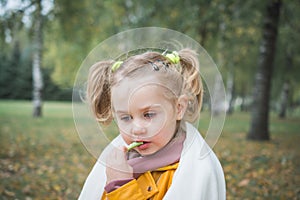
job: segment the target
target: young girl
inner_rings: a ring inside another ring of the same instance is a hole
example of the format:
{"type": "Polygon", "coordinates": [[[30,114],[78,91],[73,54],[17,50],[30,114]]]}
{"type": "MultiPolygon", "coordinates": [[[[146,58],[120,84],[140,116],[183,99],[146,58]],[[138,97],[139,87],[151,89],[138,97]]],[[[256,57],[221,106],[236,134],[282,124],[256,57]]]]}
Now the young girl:
{"type": "Polygon", "coordinates": [[[111,60],[99,62],[91,67],[88,79],[87,94],[87,101],[100,124],[110,124],[113,120],[117,125],[120,133],[103,152],[87,179],[80,195],[79,199],[106,199],[143,200],[150,199],[154,200],[167,199],[173,200],[194,199],[213,200],[225,199],[225,180],[221,166],[217,158],[191,123],[198,119],[201,107],[203,90],[199,72],[199,64],[197,54],[188,48],[177,52],[168,53],[150,52],[132,56],[122,61],[111,60]]]}

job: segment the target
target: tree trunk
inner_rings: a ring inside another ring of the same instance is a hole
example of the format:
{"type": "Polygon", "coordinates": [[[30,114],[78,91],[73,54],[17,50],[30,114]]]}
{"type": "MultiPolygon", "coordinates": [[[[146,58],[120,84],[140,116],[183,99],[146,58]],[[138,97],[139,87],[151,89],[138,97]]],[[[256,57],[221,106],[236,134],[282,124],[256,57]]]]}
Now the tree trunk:
{"type": "Polygon", "coordinates": [[[286,64],[284,67],[284,73],[283,71],[284,77],[284,81],[281,92],[280,97],[280,105],[279,110],[278,117],[283,119],[284,118],[286,117],[286,113],[288,106],[289,97],[290,93],[290,83],[289,79],[288,74],[290,74],[291,70],[293,67],[293,60],[294,54],[292,50],[286,49],[286,64]]]}
{"type": "Polygon", "coordinates": [[[240,106],[240,111],[244,112],[245,110],[246,112],[245,98],[246,98],[244,94],[242,97],[242,100],[240,106]]]}
{"type": "Polygon", "coordinates": [[[42,96],[43,82],[41,69],[42,59],[43,40],[42,29],[42,15],[41,13],[42,9],[41,0],[38,0],[36,4],[37,6],[35,22],[34,27],[34,34],[33,43],[34,41],[33,62],[32,72],[33,78],[33,117],[41,117],[42,115],[42,96]]]}
{"type": "Polygon", "coordinates": [[[223,113],[226,109],[225,105],[226,105],[225,93],[222,79],[221,75],[216,75],[215,80],[214,89],[211,100],[211,111],[213,116],[217,116],[223,113]]]}
{"type": "MultiPolygon", "coordinates": [[[[211,110],[213,115],[216,116],[217,116],[225,112],[226,112],[227,103],[226,94],[225,95],[226,92],[224,87],[223,80],[221,75],[217,74],[215,77],[214,91],[211,97],[211,110]]],[[[217,48],[219,53],[217,55],[217,64],[219,67],[219,69],[223,66],[224,62],[224,55],[220,52],[223,52],[224,46],[224,39],[223,32],[225,32],[225,27],[224,22],[223,22],[219,24],[219,28],[220,32],[217,44],[217,48]]]]}
{"type": "Polygon", "coordinates": [[[228,70],[227,83],[227,104],[228,102],[227,114],[232,114],[234,111],[234,104],[233,106],[234,100],[234,74],[233,67],[231,64],[229,71],[228,70]]]}
{"type": "Polygon", "coordinates": [[[200,41],[199,41],[202,46],[205,47],[206,47],[207,32],[206,24],[205,23],[201,25],[198,30],[200,37],[200,41]]]}
{"type": "Polygon", "coordinates": [[[260,48],[260,54],[258,62],[258,68],[257,72],[255,76],[255,82],[253,94],[253,99],[251,120],[250,129],[248,133],[247,138],[253,140],[269,140],[269,102],[270,96],[271,82],[275,52],[277,36],[279,16],[280,14],[281,0],[270,0],[266,8],[265,16],[262,33],[263,32],[262,40],[260,48]]]}
{"type": "Polygon", "coordinates": [[[286,117],[286,113],[288,105],[288,99],[289,95],[290,85],[288,80],[285,80],[285,81],[282,88],[281,94],[281,98],[279,114],[279,118],[284,118],[286,117]]]}

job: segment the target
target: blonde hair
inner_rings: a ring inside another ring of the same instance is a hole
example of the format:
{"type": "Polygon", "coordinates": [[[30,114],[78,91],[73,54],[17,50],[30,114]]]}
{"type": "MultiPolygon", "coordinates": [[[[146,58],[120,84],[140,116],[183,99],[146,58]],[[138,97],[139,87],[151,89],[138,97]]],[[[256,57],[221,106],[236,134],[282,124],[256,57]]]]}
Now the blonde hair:
{"type": "Polygon", "coordinates": [[[168,98],[175,99],[182,95],[187,95],[189,101],[187,110],[183,119],[191,123],[196,121],[199,116],[202,104],[203,88],[201,78],[200,78],[198,57],[195,51],[188,49],[183,49],[178,52],[180,58],[180,62],[176,64],[172,63],[169,59],[161,54],[162,53],[152,51],[137,55],[132,56],[125,60],[118,69],[112,72],[111,67],[117,61],[111,60],[98,62],[91,67],[89,71],[87,86],[87,94],[86,98],[92,111],[96,117],[97,121],[103,124],[109,124],[113,118],[111,100],[111,88],[116,85],[121,83],[124,78],[136,77],[141,78],[150,73],[156,73],[160,83],[170,90],[166,92],[168,98]]]}

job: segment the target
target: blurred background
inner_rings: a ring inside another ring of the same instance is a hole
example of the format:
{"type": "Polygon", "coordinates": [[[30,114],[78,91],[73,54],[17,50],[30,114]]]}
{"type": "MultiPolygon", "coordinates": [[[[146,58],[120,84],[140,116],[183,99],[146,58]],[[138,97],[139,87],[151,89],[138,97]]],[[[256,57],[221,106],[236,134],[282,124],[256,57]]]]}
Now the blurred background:
{"type": "MultiPolygon", "coordinates": [[[[300,158],[299,154],[300,102],[300,2],[289,0],[244,1],[240,0],[188,0],[184,1],[132,0],[101,1],[91,0],[0,0],[0,181],[0,199],[76,199],[84,181],[96,160],[84,149],[77,135],[72,116],[72,89],[77,71],[88,53],[103,40],[119,32],[134,28],[151,26],[169,28],[186,34],[201,44],[216,63],[221,73],[226,90],[227,100],[221,109],[226,109],[227,115],[222,135],[214,148],[224,168],[227,185],[227,199],[300,199],[300,158]]],[[[218,111],[211,111],[208,102],[204,101],[203,116],[209,116],[210,111],[217,115],[218,111]]],[[[210,121],[203,120],[199,129],[204,133],[210,121]]]]}

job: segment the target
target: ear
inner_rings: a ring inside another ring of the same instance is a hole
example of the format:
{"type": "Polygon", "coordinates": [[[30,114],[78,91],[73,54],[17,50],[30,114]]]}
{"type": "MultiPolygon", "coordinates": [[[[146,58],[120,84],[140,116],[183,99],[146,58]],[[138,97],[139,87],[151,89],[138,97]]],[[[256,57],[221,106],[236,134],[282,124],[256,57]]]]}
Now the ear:
{"type": "Polygon", "coordinates": [[[188,97],[186,95],[182,95],[178,98],[176,108],[176,118],[177,120],[181,120],[183,117],[187,108],[188,104],[188,97]]]}

